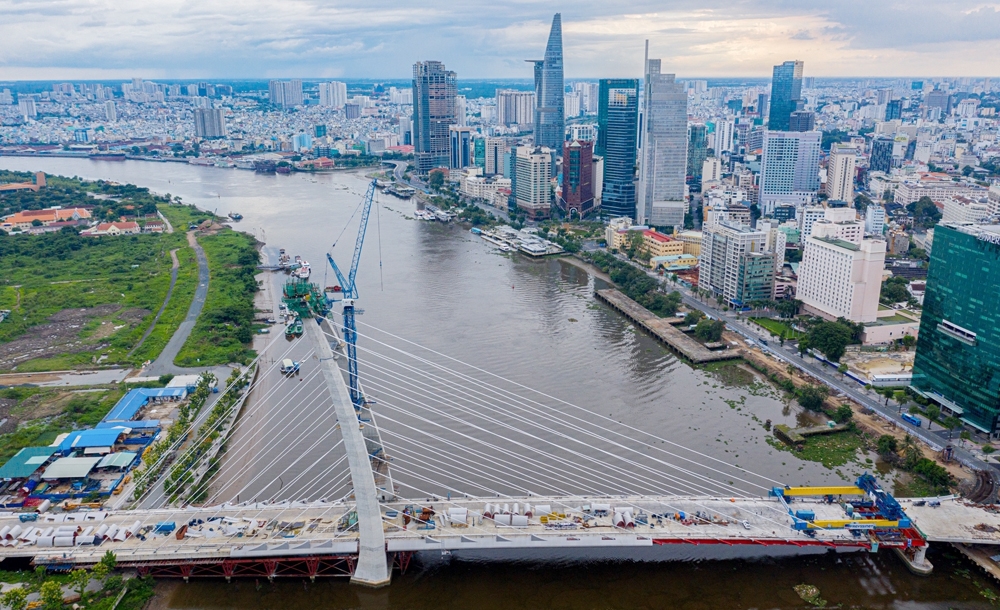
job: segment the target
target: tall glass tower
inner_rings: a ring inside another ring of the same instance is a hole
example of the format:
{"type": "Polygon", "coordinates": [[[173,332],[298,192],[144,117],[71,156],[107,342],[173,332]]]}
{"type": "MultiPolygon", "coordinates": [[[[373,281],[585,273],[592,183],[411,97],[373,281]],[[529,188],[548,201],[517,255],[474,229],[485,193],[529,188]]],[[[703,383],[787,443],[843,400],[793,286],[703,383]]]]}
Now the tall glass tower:
{"type": "Polygon", "coordinates": [[[443,63],[436,61],[416,62],[413,67],[413,142],[417,173],[426,176],[431,169],[449,166],[451,145],[449,127],[457,123],[456,105],[457,77],[455,72],[446,70],[443,63]]]}
{"type": "Polygon", "coordinates": [[[787,61],[782,64],[774,66],[770,102],[768,129],[775,131],[789,131],[791,113],[800,108],[803,66],[803,61],[787,61]]]}
{"type": "Polygon", "coordinates": [[[530,60],[534,65],[535,98],[536,102],[534,117],[534,142],[536,146],[542,146],[561,151],[565,135],[563,59],[561,25],[561,14],[556,13],[553,18],[549,36],[543,60],[530,60]]]}
{"type": "Polygon", "coordinates": [[[603,79],[599,81],[598,136],[595,153],[604,158],[604,168],[602,192],[602,212],[611,216],[626,216],[636,219],[636,196],[635,173],[637,150],[638,94],[639,79],[603,79]]]}

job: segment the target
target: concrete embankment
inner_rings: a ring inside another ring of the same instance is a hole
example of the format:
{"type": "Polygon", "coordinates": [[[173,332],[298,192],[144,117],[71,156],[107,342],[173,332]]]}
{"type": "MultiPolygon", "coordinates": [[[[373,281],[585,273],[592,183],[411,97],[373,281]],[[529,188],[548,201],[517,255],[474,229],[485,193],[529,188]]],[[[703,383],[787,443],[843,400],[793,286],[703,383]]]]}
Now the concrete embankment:
{"type": "Polygon", "coordinates": [[[613,289],[595,291],[597,298],[603,301],[673,349],[688,360],[696,364],[740,358],[743,352],[738,349],[723,349],[715,351],[709,349],[673,326],[670,319],[660,318],[617,290],[613,289]]]}

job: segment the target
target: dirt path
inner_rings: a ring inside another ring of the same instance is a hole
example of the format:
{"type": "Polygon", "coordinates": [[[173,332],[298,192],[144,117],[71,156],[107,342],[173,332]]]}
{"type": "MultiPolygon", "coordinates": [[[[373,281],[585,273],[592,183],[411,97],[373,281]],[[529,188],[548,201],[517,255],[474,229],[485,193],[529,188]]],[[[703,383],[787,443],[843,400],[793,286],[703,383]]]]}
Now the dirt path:
{"type": "Polygon", "coordinates": [[[179,249],[174,249],[169,252],[172,260],[171,279],[167,294],[163,303],[153,320],[136,345],[128,352],[127,356],[132,356],[144,343],[146,339],[150,336],[168,304],[171,298],[177,280],[179,268],[179,260],[176,253],[179,249]]]}

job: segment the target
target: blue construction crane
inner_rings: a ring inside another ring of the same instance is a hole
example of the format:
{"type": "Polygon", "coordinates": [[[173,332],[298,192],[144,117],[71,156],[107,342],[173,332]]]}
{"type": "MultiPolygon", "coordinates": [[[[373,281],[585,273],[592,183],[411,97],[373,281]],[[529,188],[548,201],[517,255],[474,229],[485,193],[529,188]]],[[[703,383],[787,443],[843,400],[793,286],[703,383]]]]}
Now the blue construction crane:
{"type": "Polygon", "coordinates": [[[343,332],[347,348],[348,363],[349,387],[351,399],[356,411],[362,407],[363,399],[358,382],[358,369],[356,349],[357,335],[355,317],[356,313],[355,304],[358,294],[355,282],[367,225],[374,196],[377,181],[373,180],[369,186],[362,207],[362,214],[350,269],[346,278],[337,265],[331,254],[327,253],[327,258],[340,283],[342,296],[344,325],[343,332]]]}

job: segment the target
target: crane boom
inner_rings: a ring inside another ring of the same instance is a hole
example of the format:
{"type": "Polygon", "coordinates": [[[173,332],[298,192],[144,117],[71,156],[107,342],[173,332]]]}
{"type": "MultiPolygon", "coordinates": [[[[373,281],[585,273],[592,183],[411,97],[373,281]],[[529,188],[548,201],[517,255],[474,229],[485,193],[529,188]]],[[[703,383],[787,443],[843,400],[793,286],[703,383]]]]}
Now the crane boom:
{"type": "Polygon", "coordinates": [[[343,333],[347,351],[348,363],[348,384],[352,401],[356,410],[360,410],[363,402],[363,397],[359,387],[358,376],[358,369],[356,345],[357,341],[355,301],[358,297],[358,293],[355,283],[367,225],[374,196],[377,181],[373,180],[369,186],[363,203],[362,214],[350,269],[346,278],[336,263],[331,254],[327,253],[327,258],[341,285],[343,297],[343,316],[344,320],[343,333]]]}

